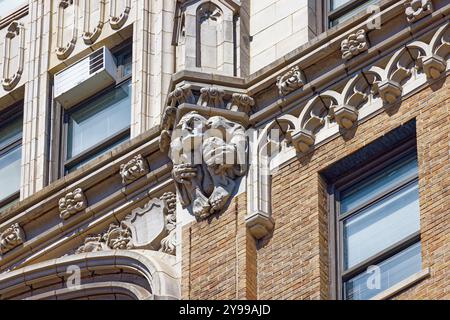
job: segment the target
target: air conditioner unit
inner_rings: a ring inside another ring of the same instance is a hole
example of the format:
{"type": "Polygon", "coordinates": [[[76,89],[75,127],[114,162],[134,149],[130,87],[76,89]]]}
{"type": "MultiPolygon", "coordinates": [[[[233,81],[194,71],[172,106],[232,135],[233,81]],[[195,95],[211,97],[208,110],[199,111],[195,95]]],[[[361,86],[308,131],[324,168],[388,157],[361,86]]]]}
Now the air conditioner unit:
{"type": "Polygon", "coordinates": [[[54,79],[54,92],[55,98],[65,109],[69,108],[100,91],[110,85],[116,82],[116,73],[117,67],[111,53],[106,47],[102,47],[80,61],[55,74],[54,79]]]}

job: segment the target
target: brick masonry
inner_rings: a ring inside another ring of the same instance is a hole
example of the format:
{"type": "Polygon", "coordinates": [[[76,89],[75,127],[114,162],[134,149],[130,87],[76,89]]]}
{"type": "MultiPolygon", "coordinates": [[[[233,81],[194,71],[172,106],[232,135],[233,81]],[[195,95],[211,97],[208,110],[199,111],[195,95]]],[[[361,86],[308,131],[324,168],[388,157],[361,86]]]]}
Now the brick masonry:
{"type": "Polygon", "coordinates": [[[416,118],[417,149],[419,164],[419,182],[423,268],[430,267],[430,276],[407,290],[397,295],[395,299],[449,299],[449,250],[447,245],[449,240],[450,164],[449,158],[450,114],[450,76],[442,81],[424,89],[404,100],[398,108],[384,112],[361,124],[348,136],[339,136],[299,159],[294,159],[285,165],[273,176],[272,189],[273,216],[275,220],[275,230],[269,238],[255,243],[245,229],[244,220],[246,208],[244,193],[233,199],[226,212],[210,221],[203,221],[185,226],[183,230],[182,297],[193,299],[330,299],[328,244],[328,227],[326,185],[319,172],[339,160],[349,155],[406,122],[416,118]]]}

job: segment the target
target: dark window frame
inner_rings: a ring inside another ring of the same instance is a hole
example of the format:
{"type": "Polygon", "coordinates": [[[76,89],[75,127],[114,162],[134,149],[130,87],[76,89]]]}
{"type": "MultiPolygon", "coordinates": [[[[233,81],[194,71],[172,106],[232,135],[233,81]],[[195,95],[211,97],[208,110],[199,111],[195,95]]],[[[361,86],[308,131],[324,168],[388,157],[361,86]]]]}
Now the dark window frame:
{"type": "MultiPolygon", "coordinates": [[[[20,101],[0,113],[0,127],[5,126],[23,116],[23,101],[20,101]]],[[[0,149],[0,157],[8,153],[19,146],[22,146],[23,140],[23,120],[22,123],[22,133],[20,137],[12,141],[0,149]]],[[[0,199],[0,209],[7,205],[13,201],[20,198],[20,190],[6,197],[7,198],[0,199]]]]}
{"type": "MultiPolygon", "coordinates": [[[[116,83],[102,90],[72,107],[68,110],[63,110],[62,115],[62,142],[61,155],[60,176],[66,176],[73,167],[86,161],[89,162],[89,159],[108,147],[109,145],[113,145],[131,134],[131,125],[110,136],[69,159],[67,157],[67,152],[69,125],[69,119],[71,114],[78,110],[82,109],[84,105],[119,87],[132,79],[132,73],[124,76],[124,66],[119,63],[116,72],[117,79],[116,83]]],[[[111,50],[115,58],[120,55],[126,52],[132,52],[131,40],[125,42],[111,50]]]]}
{"type": "Polygon", "coordinates": [[[325,22],[326,30],[334,27],[338,25],[339,25],[339,23],[333,26],[331,22],[337,19],[350,12],[358,7],[363,5],[366,2],[370,0],[353,0],[348,2],[333,10],[331,10],[331,3],[330,5],[331,0],[325,0],[325,6],[324,4],[325,12],[324,16],[325,18],[325,22]]]}
{"type": "Polygon", "coordinates": [[[362,209],[370,206],[380,201],[402,189],[418,181],[418,172],[413,176],[399,182],[384,192],[366,201],[362,204],[341,216],[340,211],[340,206],[339,191],[357,183],[372,175],[380,172],[405,156],[413,152],[417,154],[415,137],[391,150],[382,155],[373,161],[368,160],[367,164],[347,175],[335,181],[328,186],[329,224],[330,244],[329,250],[331,281],[331,297],[340,300],[345,299],[343,290],[345,282],[367,269],[368,266],[377,264],[391,257],[421,240],[420,231],[416,232],[392,245],[378,253],[351,267],[347,270],[344,269],[343,223],[346,219],[361,212],[362,209]]]}

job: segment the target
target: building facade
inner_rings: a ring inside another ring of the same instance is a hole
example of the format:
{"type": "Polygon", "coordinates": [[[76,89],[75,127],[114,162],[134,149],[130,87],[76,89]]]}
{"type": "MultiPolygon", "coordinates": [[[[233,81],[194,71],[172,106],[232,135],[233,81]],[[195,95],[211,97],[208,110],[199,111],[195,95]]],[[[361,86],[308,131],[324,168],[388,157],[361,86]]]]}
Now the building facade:
{"type": "Polygon", "coordinates": [[[450,2],[444,0],[23,0],[0,3],[0,299],[449,299],[450,119],[450,2]]]}

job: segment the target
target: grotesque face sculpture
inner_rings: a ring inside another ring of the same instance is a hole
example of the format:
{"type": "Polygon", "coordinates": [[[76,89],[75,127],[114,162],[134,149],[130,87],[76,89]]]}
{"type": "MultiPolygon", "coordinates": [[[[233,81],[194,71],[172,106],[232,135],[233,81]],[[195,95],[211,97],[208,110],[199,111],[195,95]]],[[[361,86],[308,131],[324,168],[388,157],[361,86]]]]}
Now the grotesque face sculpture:
{"type": "Polygon", "coordinates": [[[148,173],[148,166],[145,159],[139,154],[131,159],[129,162],[120,166],[120,172],[122,179],[122,184],[126,184],[130,183],[143,176],[148,173]]]}
{"type": "Polygon", "coordinates": [[[245,154],[247,143],[243,126],[219,116],[212,117],[208,120],[196,112],[190,112],[181,118],[172,138],[171,147],[171,153],[174,166],[172,173],[181,199],[182,205],[186,207],[191,206],[192,212],[197,218],[202,219],[222,210],[234,190],[236,178],[245,174],[246,168],[245,156],[239,157],[240,153],[245,154]]]}

